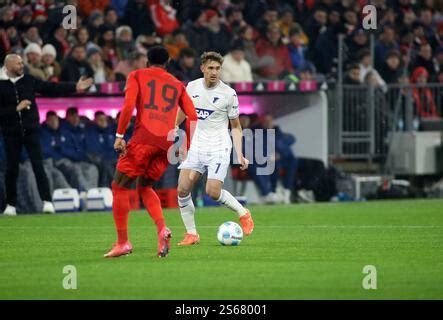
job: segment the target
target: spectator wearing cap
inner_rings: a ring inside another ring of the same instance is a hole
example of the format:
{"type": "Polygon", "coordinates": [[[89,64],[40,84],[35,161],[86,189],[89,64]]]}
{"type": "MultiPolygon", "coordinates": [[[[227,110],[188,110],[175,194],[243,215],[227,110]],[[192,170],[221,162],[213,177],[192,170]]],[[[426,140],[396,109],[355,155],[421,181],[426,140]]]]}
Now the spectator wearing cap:
{"type": "Polygon", "coordinates": [[[104,23],[104,19],[103,14],[101,11],[97,10],[93,10],[90,14],[87,19],[87,25],[90,37],[91,40],[95,41],[95,40],[100,34],[100,28],[104,23]]]}
{"type": "Polygon", "coordinates": [[[45,76],[42,70],[41,61],[42,54],[42,50],[38,44],[34,43],[29,43],[31,44],[28,44],[24,51],[24,59],[25,65],[27,68],[29,74],[36,78],[41,80],[45,80],[45,76]]]}
{"type": "Polygon", "coordinates": [[[138,51],[130,52],[129,59],[120,61],[119,62],[114,70],[115,78],[116,81],[125,82],[130,72],[147,67],[147,58],[146,54],[138,51]]]}
{"type": "Polygon", "coordinates": [[[257,72],[262,68],[270,66],[274,64],[275,58],[269,55],[265,55],[259,56],[256,49],[254,35],[254,30],[249,24],[239,29],[239,36],[243,43],[245,58],[250,65],[253,73],[253,77],[256,78],[257,76],[257,72]]]}
{"type": "Polygon", "coordinates": [[[136,46],[136,50],[141,52],[147,55],[147,51],[152,47],[158,45],[162,43],[162,39],[160,37],[156,36],[158,35],[154,32],[150,34],[142,34],[137,37],[135,43],[136,46]]]}
{"type": "Polygon", "coordinates": [[[229,44],[232,39],[232,34],[228,30],[226,26],[220,22],[220,18],[216,10],[209,10],[205,12],[207,24],[208,34],[208,46],[206,50],[216,51],[222,55],[224,55],[228,52],[229,48],[229,44]]]}
{"type": "Polygon", "coordinates": [[[105,8],[104,13],[104,23],[111,26],[115,29],[117,29],[119,25],[119,17],[117,11],[111,6],[109,6],[105,8]]]}
{"type": "Polygon", "coordinates": [[[386,54],[384,62],[380,70],[380,74],[384,81],[389,84],[398,84],[402,76],[402,69],[401,56],[399,51],[395,50],[391,50],[386,54]]]}
{"type": "Polygon", "coordinates": [[[253,82],[253,77],[250,64],[246,61],[245,57],[243,44],[241,40],[236,40],[231,44],[229,52],[224,58],[222,70],[221,79],[226,82],[253,82]]]}
{"type": "Polygon", "coordinates": [[[416,109],[416,114],[421,118],[434,118],[439,116],[435,103],[433,94],[430,88],[425,86],[428,82],[429,76],[430,76],[426,68],[420,66],[414,69],[411,76],[410,81],[413,84],[418,84],[422,86],[418,87],[414,87],[412,90],[412,94],[414,102],[416,109]]]}
{"type": "Polygon", "coordinates": [[[44,80],[58,82],[61,72],[61,68],[60,64],[56,61],[56,57],[57,53],[53,45],[49,44],[45,44],[42,49],[41,69],[44,74],[44,80]]]}
{"type": "Polygon", "coordinates": [[[28,27],[26,31],[23,35],[23,41],[24,45],[27,45],[31,43],[35,43],[42,47],[43,43],[43,42],[40,36],[38,27],[34,25],[32,25],[28,27]]]}
{"type": "Polygon", "coordinates": [[[98,84],[108,82],[113,82],[115,78],[111,68],[103,61],[102,54],[102,50],[98,47],[92,47],[87,50],[87,60],[92,69],[94,73],[93,80],[94,78],[94,83],[98,84]]]}
{"type": "Polygon", "coordinates": [[[131,27],[134,37],[136,37],[141,34],[151,34],[155,31],[155,27],[152,19],[150,11],[147,5],[146,0],[128,0],[124,15],[122,19],[122,23],[131,27]]]}
{"type": "Polygon", "coordinates": [[[136,50],[135,41],[133,40],[132,31],[130,27],[128,26],[121,26],[116,29],[116,42],[117,56],[119,60],[124,60],[128,59],[129,55],[131,52],[136,50]]]}
{"type": "Polygon", "coordinates": [[[274,25],[270,25],[264,38],[260,38],[257,42],[256,46],[257,54],[260,56],[272,56],[275,60],[274,64],[269,66],[260,68],[258,71],[259,76],[266,79],[281,79],[293,71],[292,63],[287,46],[282,43],[280,29],[274,25]]]}
{"type": "Polygon", "coordinates": [[[301,64],[303,64],[305,60],[306,47],[304,41],[303,32],[300,26],[296,24],[296,26],[290,31],[289,36],[289,41],[288,48],[291,59],[292,65],[296,70],[301,64]]]}
{"type": "Polygon", "coordinates": [[[197,62],[196,52],[191,48],[185,48],[180,51],[178,60],[171,61],[170,65],[168,70],[178,79],[182,81],[187,82],[194,80],[201,76],[201,72],[199,66],[197,62]]]}
{"type": "Polygon", "coordinates": [[[92,78],[94,76],[94,72],[89,64],[86,60],[86,51],[85,46],[77,45],[72,48],[70,55],[66,59],[62,65],[62,72],[60,76],[60,81],[73,81],[82,77],[92,78]]]}
{"type": "Polygon", "coordinates": [[[297,76],[300,81],[312,81],[317,79],[316,71],[315,68],[312,63],[306,60],[299,66],[299,67],[296,73],[297,76]]]}
{"type": "Polygon", "coordinates": [[[209,44],[208,40],[209,34],[208,36],[209,31],[205,26],[206,20],[206,16],[205,12],[199,9],[195,9],[191,11],[191,19],[184,24],[182,28],[191,47],[199,54],[200,54],[208,48],[209,44]]]}
{"type": "Polygon", "coordinates": [[[410,65],[410,71],[414,71],[415,69],[419,67],[423,67],[427,70],[428,74],[429,82],[431,82],[435,81],[437,70],[433,57],[432,50],[431,46],[427,43],[420,45],[420,49],[417,55],[410,65]]]}
{"type": "Polygon", "coordinates": [[[346,40],[348,54],[348,58],[347,62],[358,62],[358,52],[363,49],[368,48],[369,45],[367,32],[363,29],[359,28],[354,30],[351,34],[346,40]]]}
{"type": "Polygon", "coordinates": [[[88,17],[91,13],[93,10],[97,10],[103,12],[105,8],[109,6],[110,2],[110,0],[78,0],[78,5],[80,9],[81,14],[84,16],[88,17]]]}
{"type": "Polygon", "coordinates": [[[387,52],[391,50],[399,50],[399,45],[396,40],[395,29],[391,26],[385,26],[381,35],[379,41],[376,42],[374,50],[375,51],[374,60],[376,68],[380,68],[384,62],[387,52]]]}

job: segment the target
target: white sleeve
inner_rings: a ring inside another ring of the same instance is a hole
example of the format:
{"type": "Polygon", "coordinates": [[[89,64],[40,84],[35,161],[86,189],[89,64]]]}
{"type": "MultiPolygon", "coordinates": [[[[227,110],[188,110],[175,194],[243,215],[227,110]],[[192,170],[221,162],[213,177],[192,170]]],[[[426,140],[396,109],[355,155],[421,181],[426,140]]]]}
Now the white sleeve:
{"type": "Polygon", "coordinates": [[[232,120],[236,118],[239,117],[239,104],[237,95],[234,89],[230,94],[231,95],[229,104],[228,105],[228,117],[231,121],[232,120]]]}

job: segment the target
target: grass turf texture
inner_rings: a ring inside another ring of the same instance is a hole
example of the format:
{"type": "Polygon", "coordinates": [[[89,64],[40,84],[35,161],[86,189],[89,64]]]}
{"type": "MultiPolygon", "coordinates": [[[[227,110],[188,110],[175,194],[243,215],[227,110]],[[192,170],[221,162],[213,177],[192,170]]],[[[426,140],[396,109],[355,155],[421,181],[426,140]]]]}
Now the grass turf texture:
{"type": "Polygon", "coordinates": [[[130,212],[129,233],[135,251],[131,255],[114,259],[105,259],[101,256],[110,248],[116,237],[111,213],[94,213],[43,215],[28,215],[0,218],[0,299],[443,299],[443,201],[425,201],[371,202],[359,203],[280,206],[250,206],[256,225],[255,232],[237,247],[225,247],[218,244],[216,236],[217,225],[229,220],[237,221],[236,217],[225,208],[211,208],[197,209],[196,221],[201,237],[201,244],[190,247],[179,247],[175,244],[181,240],[184,230],[177,210],[165,210],[166,221],[173,231],[173,246],[170,254],[165,260],[155,257],[157,243],[154,226],[149,216],[143,212],[130,212]],[[77,269],[78,289],[65,291],[61,285],[65,275],[62,270],[65,265],[74,265],[77,269]],[[365,265],[374,265],[377,269],[377,290],[363,290],[362,283],[364,276],[362,270],[365,265]]]}

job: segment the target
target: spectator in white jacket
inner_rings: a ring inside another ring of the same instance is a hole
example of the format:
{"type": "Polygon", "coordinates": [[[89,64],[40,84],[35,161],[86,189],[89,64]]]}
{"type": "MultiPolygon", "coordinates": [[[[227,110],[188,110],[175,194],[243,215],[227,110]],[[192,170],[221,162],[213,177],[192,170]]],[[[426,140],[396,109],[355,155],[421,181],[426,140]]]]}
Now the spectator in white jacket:
{"type": "Polygon", "coordinates": [[[370,84],[376,87],[380,88],[385,92],[387,91],[387,87],[386,83],[380,75],[377,70],[374,69],[371,63],[372,59],[370,50],[366,49],[362,49],[359,53],[359,57],[360,63],[359,62],[360,72],[360,82],[366,84],[370,84]]]}
{"type": "Polygon", "coordinates": [[[232,43],[229,52],[224,58],[222,73],[221,77],[224,82],[252,82],[253,78],[250,64],[245,60],[244,48],[241,40],[237,40],[232,43]]]}

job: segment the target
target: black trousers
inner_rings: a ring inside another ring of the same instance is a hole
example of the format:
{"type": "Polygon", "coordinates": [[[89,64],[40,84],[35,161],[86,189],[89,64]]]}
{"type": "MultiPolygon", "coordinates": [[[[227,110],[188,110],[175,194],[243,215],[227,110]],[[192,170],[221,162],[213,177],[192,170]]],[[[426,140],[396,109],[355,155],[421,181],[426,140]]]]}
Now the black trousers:
{"type": "Polygon", "coordinates": [[[5,150],[7,161],[5,178],[6,192],[6,203],[15,207],[17,203],[17,182],[19,171],[20,156],[22,148],[22,146],[25,146],[35,175],[40,196],[43,201],[51,201],[51,198],[48,179],[44,169],[42,155],[41,146],[38,132],[32,132],[22,135],[18,134],[14,136],[8,135],[4,135],[5,150]]]}

